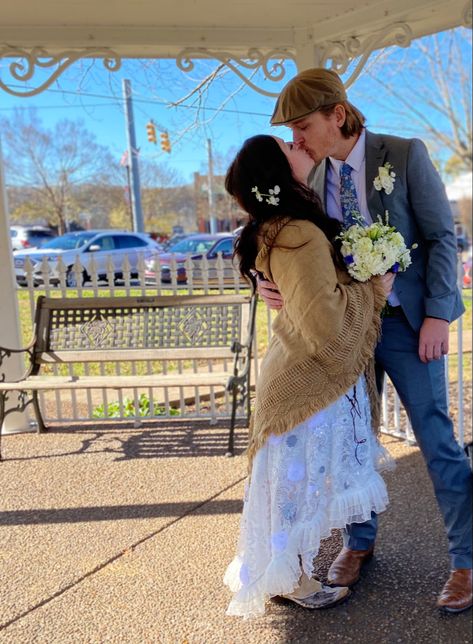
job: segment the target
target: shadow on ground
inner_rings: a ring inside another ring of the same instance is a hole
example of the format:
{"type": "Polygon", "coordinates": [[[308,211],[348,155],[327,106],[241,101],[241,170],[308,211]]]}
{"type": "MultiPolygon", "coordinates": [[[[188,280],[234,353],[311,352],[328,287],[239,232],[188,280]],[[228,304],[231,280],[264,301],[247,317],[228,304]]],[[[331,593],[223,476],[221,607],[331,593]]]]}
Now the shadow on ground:
{"type": "MultiPolygon", "coordinates": [[[[131,423],[123,422],[114,426],[105,425],[97,431],[97,423],[72,424],[66,427],[55,423],[43,434],[38,435],[37,439],[40,443],[50,437],[74,434],[81,437],[81,441],[74,451],[62,451],[51,453],[48,449],[44,453],[22,456],[11,456],[4,448],[2,456],[4,460],[28,460],[32,459],[57,458],[65,456],[102,452],[114,455],[116,460],[139,459],[148,459],[203,456],[201,457],[225,456],[227,452],[230,424],[220,422],[215,426],[209,426],[209,420],[205,420],[160,422],[148,423],[137,430],[131,423]]],[[[247,431],[241,420],[235,427],[234,455],[242,454],[246,446],[247,431]]]]}

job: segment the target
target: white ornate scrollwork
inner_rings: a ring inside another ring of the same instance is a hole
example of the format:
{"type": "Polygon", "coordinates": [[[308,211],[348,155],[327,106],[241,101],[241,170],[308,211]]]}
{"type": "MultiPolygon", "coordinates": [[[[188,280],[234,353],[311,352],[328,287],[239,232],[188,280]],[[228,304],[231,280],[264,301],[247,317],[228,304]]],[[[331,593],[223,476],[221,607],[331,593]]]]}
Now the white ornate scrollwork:
{"type": "Polygon", "coordinates": [[[185,72],[191,72],[195,66],[193,59],[204,58],[218,60],[231,70],[253,89],[264,95],[271,97],[277,97],[280,92],[271,92],[258,86],[241,71],[239,67],[252,71],[262,70],[265,79],[275,82],[283,80],[286,74],[284,61],[289,60],[296,61],[294,54],[286,49],[273,49],[265,53],[258,49],[250,48],[245,56],[239,57],[227,51],[210,50],[206,48],[186,48],[177,55],[176,62],[178,68],[185,72]]]}
{"type": "MultiPolygon", "coordinates": [[[[296,62],[298,57],[291,51],[287,49],[274,49],[264,52],[259,49],[253,48],[249,49],[246,55],[239,57],[227,51],[210,50],[206,48],[186,48],[180,52],[176,58],[177,67],[186,73],[193,70],[195,66],[194,60],[200,58],[214,59],[218,60],[240,77],[248,86],[262,94],[271,97],[277,97],[279,93],[266,90],[257,85],[241,71],[241,67],[253,72],[258,70],[262,71],[265,79],[275,82],[283,80],[286,74],[285,61],[290,60],[296,62]]],[[[348,87],[357,79],[370,55],[375,50],[387,43],[405,47],[409,46],[413,37],[413,33],[410,27],[404,23],[395,23],[365,38],[359,37],[351,37],[343,41],[328,41],[320,43],[318,48],[323,54],[316,64],[328,68],[342,75],[347,71],[349,65],[353,60],[358,59],[354,70],[344,84],[348,87]]]]}
{"type": "Polygon", "coordinates": [[[346,72],[351,61],[358,58],[355,68],[348,79],[344,82],[345,87],[349,87],[357,79],[370,55],[373,51],[382,47],[387,41],[392,44],[402,47],[408,47],[412,41],[413,33],[410,27],[404,23],[396,23],[364,39],[352,37],[344,42],[330,42],[322,44],[323,50],[323,54],[321,62],[321,66],[331,69],[341,75],[346,72]]]}
{"type": "Polygon", "coordinates": [[[11,88],[8,83],[0,79],[0,88],[9,94],[20,97],[29,97],[38,94],[51,85],[67,68],[80,59],[85,58],[103,58],[104,67],[109,71],[117,71],[121,66],[121,59],[116,53],[107,48],[88,48],[77,50],[68,50],[52,55],[41,47],[35,47],[29,51],[15,47],[5,46],[0,49],[0,59],[6,59],[15,58],[16,60],[10,63],[8,67],[12,80],[24,83],[31,80],[38,69],[47,69],[54,68],[49,77],[35,88],[15,89],[11,88]]]}

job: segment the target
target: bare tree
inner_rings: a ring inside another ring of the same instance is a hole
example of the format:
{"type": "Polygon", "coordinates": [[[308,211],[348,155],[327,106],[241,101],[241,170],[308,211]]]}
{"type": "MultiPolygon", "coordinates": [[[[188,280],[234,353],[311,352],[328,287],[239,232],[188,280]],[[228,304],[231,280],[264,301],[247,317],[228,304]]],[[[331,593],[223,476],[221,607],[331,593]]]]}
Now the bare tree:
{"type": "Polygon", "coordinates": [[[369,85],[364,78],[354,86],[352,93],[361,97],[356,102],[362,107],[369,99],[382,109],[379,127],[390,129],[393,133],[418,136],[425,140],[444,174],[452,176],[472,170],[472,122],[471,85],[472,75],[471,64],[472,42],[471,30],[460,28],[414,41],[408,50],[387,49],[376,56],[366,70],[371,86],[376,88],[374,93],[369,91],[369,85]]]}
{"type": "MultiPolygon", "coordinates": [[[[194,216],[193,207],[193,196],[191,187],[184,185],[184,181],[179,172],[164,162],[159,163],[145,159],[141,159],[140,166],[141,197],[144,221],[146,230],[171,235],[173,226],[178,223],[192,229],[194,216]]],[[[119,219],[119,213],[114,212],[114,221],[119,219]]]]}
{"type": "Polygon", "coordinates": [[[2,138],[4,142],[6,175],[7,184],[18,187],[28,187],[33,197],[25,206],[29,216],[40,216],[63,233],[67,228],[68,222],[75,218],[79,210],[79,205],[74,196],[74,188],[81,184],[105,184],[113,171],[114,163],[107,149],[97,144],[94,137],[85,127],[83,123],[66,120],[59,121],[52,130],[44,129],[34,110],[16,110],[10,120],[4,119],[1,123],[2,138]]]}

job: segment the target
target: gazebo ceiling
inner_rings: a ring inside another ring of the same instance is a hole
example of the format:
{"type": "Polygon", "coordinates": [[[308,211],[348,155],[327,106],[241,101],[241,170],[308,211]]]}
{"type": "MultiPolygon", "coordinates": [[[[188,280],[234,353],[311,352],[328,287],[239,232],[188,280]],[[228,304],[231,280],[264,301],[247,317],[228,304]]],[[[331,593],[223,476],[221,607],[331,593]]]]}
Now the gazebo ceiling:
{"type": "Polygon", "coordinates": [[[244,50],[250,47],[289,48],[295,51],[301,39],[311,38],[314,43],[345,41],[352,37],[364,37],[393,26],[397,23],[408,24],[414,38],[471,22],[471,5],[463,0],[311,0],[222,0],[135,0],[127,2],[119,0],[8,0],[2,3],[0,31],[0,44],[23,48],[39,46],[53,52],[74,47],[110,47],[122,56],[173,57],[185,47],[220,47],[244,50]]]}
{"type": "MultiPolygon", "coordinates": [[[[118,67],[120,59],[126,57],[155,58],[176,58],[177,64],[186,71],[192,68],[191,60],[202,57],[219,59],[226,64],[253,70],[260,67],[269,80],[281,80],[285,74],[283,65],[271,70],[268,61],[294,59],[299,69],[317,65],[330,67],[344,74],[350,61],[357,58],[361,61],[348,83],[356,76],[371,51],[394,44],[407,47],[412,39],[462,25],[471,26],[471,3],[464,0],[233,0],[129,0],[3,0],[1,12],[0,35],[0,58],[10,59],[0,70],[0,88],[9,91],[5,75],[6,66],[16,83],[32,79],[37,68],[58,67],[64,69],[78,59],[86,57],[103,57],[111,69],[118,67]],[[11,65],[12,58],[23,62],[11,65]]],[[[51,78],[59,74],[51,71],[51,78]]]]}

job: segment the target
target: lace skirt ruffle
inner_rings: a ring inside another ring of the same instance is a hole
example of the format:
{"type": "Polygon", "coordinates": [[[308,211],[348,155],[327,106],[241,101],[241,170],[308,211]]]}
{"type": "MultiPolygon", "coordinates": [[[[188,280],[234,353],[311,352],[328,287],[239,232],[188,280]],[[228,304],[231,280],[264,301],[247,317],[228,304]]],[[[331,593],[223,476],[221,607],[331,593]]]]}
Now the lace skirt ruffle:
{"type": "Polygon", "coordinates": [[[247,580],[245,561],[238,554],[228,567],[224,577],[224,582],[235,594],[227,610],[227,614],[248,618],[264,615],[266,601],[273,596],[291,593],[297,585],[301,572],[299,561],[301,555],[303,568],[308,576],[313,575],[313,562],[319,550],[321,539],[328,537],[333,528],[344,528],[347,524],[370,520],[372,511],[379,513],[386,509],[388,500],[384,483],[378,474],[370,483],[363,493],[348,494],[343,498],[338,498],[331,504],[325,517],[319,517],[319,522],[298,526],[291,532],[287,546],[283,552],[271,558],[260,577],[249,584],[244,584],[247,580]]]}
{"type": "Polygon", "coordinates": [[[315,558],[319,550],[321,539],[329,536],[333,528],[344,528],[347,524],[369,521],[372,512],[380,513],[386,509],[388,498],[385,483],[377,470],[392,467],[392,460],[372,435],[364,383],[361,379],[357,386],[357,404],[362,414],[356,416],[354,441],[352,408],[353,400],[343,398],[283,436],[272,437],[257,454],[254,460],[251,481],[247,487],[237,555],[228,567],[223,580],[234,594],[226,614],[250,618],[264,614],[266,600],[272,596],[291,593],[297,585],[302,567],[307,576],[312,576],[315,558]]]}

